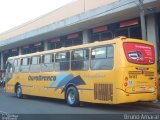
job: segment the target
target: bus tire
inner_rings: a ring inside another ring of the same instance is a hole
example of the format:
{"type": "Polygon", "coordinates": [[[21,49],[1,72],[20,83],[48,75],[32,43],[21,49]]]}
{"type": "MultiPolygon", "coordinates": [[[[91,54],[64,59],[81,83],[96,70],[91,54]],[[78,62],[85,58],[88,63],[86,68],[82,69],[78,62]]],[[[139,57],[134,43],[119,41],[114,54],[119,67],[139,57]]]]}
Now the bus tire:
{"type": "Polygon", "coordinates": [[[81,105],[80,104],[79,98],[79,94],[77,89],[74,87],[73,86],[69,87],[66,91],[66,98],[65,98],[68,105],[74,107],[81,105]]]}
{"type": "Polygon", "coordinates": [[[16,88],[16,97],[20,99],[21,98],[23,98],[22,91],[22,89],[20,85],[17,85],[16,88]]]}

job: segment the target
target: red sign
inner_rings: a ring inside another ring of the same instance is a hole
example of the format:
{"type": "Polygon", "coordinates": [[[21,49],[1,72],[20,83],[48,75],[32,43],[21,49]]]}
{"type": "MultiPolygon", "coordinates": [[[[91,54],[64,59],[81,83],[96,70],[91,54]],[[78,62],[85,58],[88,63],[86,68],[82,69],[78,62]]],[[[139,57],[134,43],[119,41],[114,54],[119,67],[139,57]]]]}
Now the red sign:
{"type": "Polygon", "coordinates": [[[71,34],[67,36],[67,39],[74,39],[79,37],[79,34],[75,33],[77,34],[71,34]]]}
{"type": "Polygon", "coordinates": [[[25,45],[27,46],[23,46],[23,49],[28,49],[29,47],[29,45],[25,45]]]}
{"type": "Polygon", "coordinates": [[[17,51],[17,48],[15,48],[10,51],[15,52],[17,51]]]}
{"type": "Polygon", "coordinates": [[[122,22],[120,23],[120,27],[125,27],[133,25],[135,25],[139,24],[138,20],[136,19],[134,20],[133,20],[122,22]]]}
{"type": "Polygon", "coordinates": [[[50,42],[59,42],[60,40],[60,38],[54,38],[53,40],[52,38],[50,42]]]}
{"type": "Polygon", "coordinates": [[[102,26],[100,27],[95,28],[91,31],[94,33],[100,32],[108,30],[107,26],[102,26]]]}
{"type": "Polygon", "coordinates": [[[141,64],[154,64],[155,60],[154,48],[153,46],[141,43],[135,43],[127,42],[123,44],[125,54],[128,61],[132,63],[141,64]]]}

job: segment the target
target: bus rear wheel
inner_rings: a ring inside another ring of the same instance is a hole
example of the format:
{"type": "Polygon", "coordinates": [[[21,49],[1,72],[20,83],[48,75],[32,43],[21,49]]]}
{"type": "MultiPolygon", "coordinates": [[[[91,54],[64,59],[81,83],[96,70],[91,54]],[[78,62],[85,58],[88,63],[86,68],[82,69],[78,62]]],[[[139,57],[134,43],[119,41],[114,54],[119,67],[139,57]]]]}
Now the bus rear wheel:
{"type": "Polygon", "coordinates": [[[19,85],[17,86],[16,87],[16,97],[18,98],[22,98],[23,97],[22,93],[22,89],[20,85],[19,85]]]}
{"type": "Polygon", "coordinates": [[[80,102],[79,99],[79,95],[78,90],[74,87],[69,87],[66,92],[66,98],[65,98],[67,102],[67,103],[69,106],[73,106],[74,107],[79,106],[80,102]]]}

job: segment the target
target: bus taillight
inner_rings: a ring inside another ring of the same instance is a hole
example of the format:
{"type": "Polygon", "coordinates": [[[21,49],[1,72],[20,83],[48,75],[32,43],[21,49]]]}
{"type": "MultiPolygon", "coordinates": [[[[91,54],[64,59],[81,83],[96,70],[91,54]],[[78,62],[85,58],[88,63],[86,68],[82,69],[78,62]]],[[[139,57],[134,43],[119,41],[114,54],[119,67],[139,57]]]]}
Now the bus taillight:
{"type": "Polygon", "coordinates": [[[125,77],[125,81],[128,81],[128,77],[125,77]]]}
{"type": "Polygon", "coordinates": [[[126,88],[128,84],[127,83],[126,81],[124,84],[124,85],[126,88]]]}
{"type": "Polygon", "coordinates": [[[157,86],[157,82],[155,82],[155,86],[157,86]]]}

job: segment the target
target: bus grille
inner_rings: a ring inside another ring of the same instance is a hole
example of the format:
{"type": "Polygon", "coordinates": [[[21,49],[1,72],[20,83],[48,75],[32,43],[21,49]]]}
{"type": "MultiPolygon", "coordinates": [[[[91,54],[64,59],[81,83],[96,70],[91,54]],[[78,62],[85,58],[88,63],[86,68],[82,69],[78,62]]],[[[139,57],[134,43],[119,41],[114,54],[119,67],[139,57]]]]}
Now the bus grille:
{"type": "Polygon", "coordinates": [[[94,84],[94,99],[96,100],[97,98],[97,100],[110,101],[108,100],[112,101],[113,99],[113,85],[111,84],[94,84]]]}

